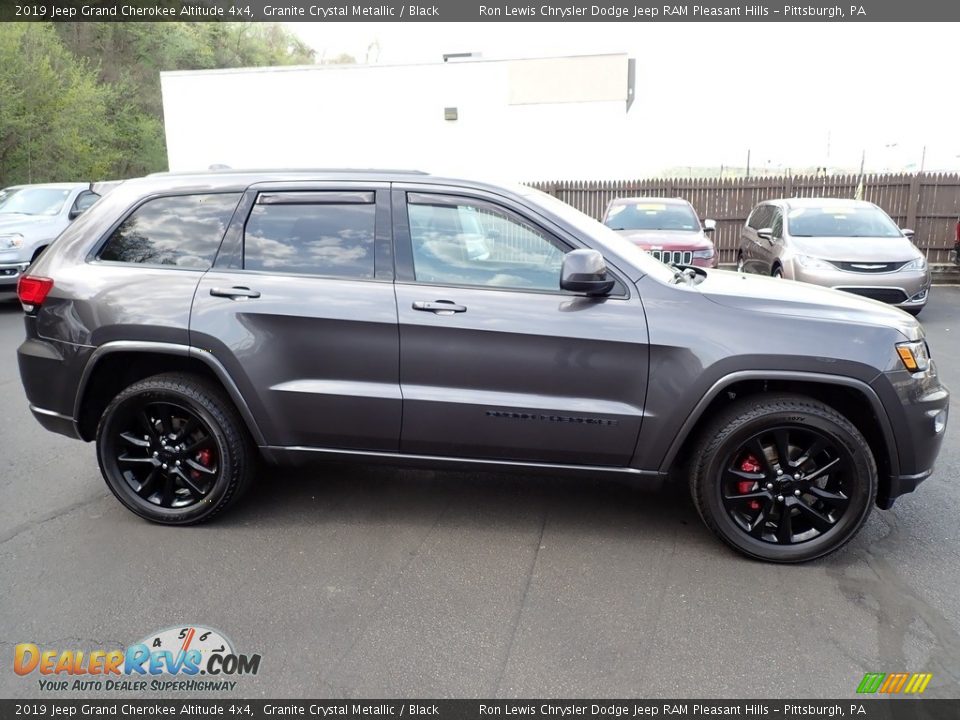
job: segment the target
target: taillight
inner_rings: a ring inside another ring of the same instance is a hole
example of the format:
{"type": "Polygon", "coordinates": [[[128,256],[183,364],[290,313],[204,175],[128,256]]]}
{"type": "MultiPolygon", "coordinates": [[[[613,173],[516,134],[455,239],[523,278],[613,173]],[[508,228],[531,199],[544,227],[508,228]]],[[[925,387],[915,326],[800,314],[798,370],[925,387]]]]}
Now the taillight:
{"type": "Polygon", "coordinates": [[[20,301],[25,307],[25,309],[32,310],[36,306],[41,305],[54,285],[54,281],[50,278],[29,276],[21,276],[18,282],[17,291],[18,297],[20,301]]]}

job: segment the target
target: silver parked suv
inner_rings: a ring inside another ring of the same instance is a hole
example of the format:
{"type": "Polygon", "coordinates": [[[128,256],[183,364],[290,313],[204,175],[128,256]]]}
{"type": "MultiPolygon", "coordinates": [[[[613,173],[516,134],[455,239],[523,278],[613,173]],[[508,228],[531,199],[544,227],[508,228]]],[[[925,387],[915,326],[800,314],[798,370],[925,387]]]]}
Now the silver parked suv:
{"type": "Polygon", "coordinates": [[[870,202],[827,198],[794,198],[767,201],[758,205],[751,213],[742,231],[738,256],[738,270],[792,279],[843,290],[900,307],[916,316],[927,302],[931,279],[925,256],[910,242],[914,231],[900,229],[883,210],[870,202]]]}
{"type": "Polygon", "coordinates": [[[0,190],[0,293],[15,290],[20,276],[50,243],[76,218],[101,197],[102,192],[96,192],[90,183],[61,183],[57,184],[11,186],[0,190]]]}

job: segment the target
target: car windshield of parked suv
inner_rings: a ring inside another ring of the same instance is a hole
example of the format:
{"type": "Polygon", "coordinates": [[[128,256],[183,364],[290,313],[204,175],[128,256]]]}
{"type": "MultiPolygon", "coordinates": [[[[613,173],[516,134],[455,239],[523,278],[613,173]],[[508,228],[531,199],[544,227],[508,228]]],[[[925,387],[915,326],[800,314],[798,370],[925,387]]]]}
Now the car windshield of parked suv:
{"type": "Polygon", "coordinates": [[[789,211],[787,218],[789,234],[794,237],[847,237],[888,238],[901,237],[902,233],[893,221],[879,208],[850,206],[851,207],[830,207],[796,208],[789,211]]]}
{"type": "Polygon", "coordinates": [[[55,215],[59,212],[70,193],[69,189],[39,188],[14,188],[0,191],[0,214],[49,215],[55,215]]]}
{"type": "Polygon", "coordinates": [[[605,224],[615,230],[662,230],[694,232],[700,230],[699,220],[688,205],[651,202],[616,204],[610,208],[605,224]]]}

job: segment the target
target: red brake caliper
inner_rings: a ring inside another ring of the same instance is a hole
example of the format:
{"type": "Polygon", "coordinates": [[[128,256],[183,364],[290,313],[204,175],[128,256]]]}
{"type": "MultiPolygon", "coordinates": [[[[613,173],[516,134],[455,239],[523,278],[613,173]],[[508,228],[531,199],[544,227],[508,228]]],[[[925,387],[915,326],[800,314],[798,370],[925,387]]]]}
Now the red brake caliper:
{"type": "MultiPolygon", "coordinates": [[[[209,467],[211,463],[212,455],[210,450],[206,448],[199,450],[196,460],[205,467],[209,467]]],[[[191,474],[194,479],[200,479],[200,473],[196,470],[192,470],[191,474]]]]}
{"type": "MultiPolygon", "coordinates": [[[[761,470],[759,462],[757,458],[750,453],[741,461],[740,470],[744,472],[758,472],[761,470]]],[[[746,494],[752,492],[756,484],[752,481],[743,480],[737,482],[738,490],[741,494],[746,494]]],[[[760,509],[760,502],[753,500],[748,503],[751,510],[756,511],[760,509]]]]}

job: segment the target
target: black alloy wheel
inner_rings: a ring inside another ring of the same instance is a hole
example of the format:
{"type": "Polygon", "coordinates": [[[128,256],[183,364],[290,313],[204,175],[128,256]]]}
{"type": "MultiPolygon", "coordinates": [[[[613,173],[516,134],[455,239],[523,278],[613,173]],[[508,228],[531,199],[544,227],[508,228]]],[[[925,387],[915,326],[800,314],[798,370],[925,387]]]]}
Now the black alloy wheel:
{"type": "Polygon", "coordinates": [[[750,536],[769,543],[788,545],[805,542],[832,531],[842,519],[850,504],[850,477],[853,460],[850,452],[826,434],[811,428],[783,425],[757,433],[728,455],[720,484],[722,503],[729,517],[750,536]]]}
{"type": "Polygon", "coordinates": [[[188,375],[167,374],[155,376],[135,383],[119,394],[106,409],[99,425],[97,437],[98,461],[108,486],[123,504],[140,516],[160,523],[182,525],[207,520],[236,499],[250,481],[254,465],[253,451],[241,421],[229,400],[204,380],[188,375]]]}
{"type": "Polygon", "coordinates": [[[872,451],[862,434],[848,419],[826,404],[808,397],[789,395],[757,395],[734,401],[704,428],[690,458],[690,482],[692,497],[705,524],[727,544],[742,553],[758,559],[786,563],[807,561],[833,552],[852,539],[868,517],[877,496],[877,470],[872,451]]]}
{"type": "Polygon", "coordinates": [[[213,434],[200,417],[185,407],[168,402],[146,402],[126,413],[126,430],[119,427],[115,430],[115,459],[125,482],[142,500],[164,508],[184,508],[202,501],[216,484],[220,473],[217,460],[219,453],[213,434]]]}

